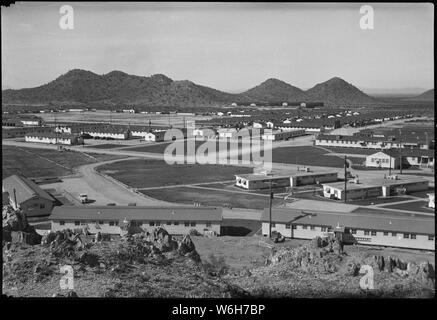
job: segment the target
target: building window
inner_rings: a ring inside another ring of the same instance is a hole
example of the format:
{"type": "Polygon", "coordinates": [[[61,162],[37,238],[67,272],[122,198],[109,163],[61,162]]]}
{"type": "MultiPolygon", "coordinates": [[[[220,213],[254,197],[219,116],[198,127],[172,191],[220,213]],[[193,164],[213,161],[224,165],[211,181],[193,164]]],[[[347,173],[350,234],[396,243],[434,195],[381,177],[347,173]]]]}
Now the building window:
{"type": "Polygon", "coordinates": [[[191,224],[187,221],[184,223],[185,227],[189,227],[190,225],[191,224]]]}
{"type": "Polygon", "coordinates": [[[171,221],[167,221],[166,224],[167,225],[171,225],[171,221]]]}
{"type": "Polygon", "coordinates": [[[351,234],[356,234],[357,232],[357,230],[355,229],[351,229],[351,234]]]}
{"type": "Polygon", "coordinates": [[[315,226],[310,226],[311,231],[312,230],[315,230],[315,226]]]}
{"type": "Polygon", "coordinates": [[[196,222],[191,222],[190,226],[191,225],[193,227],[197,226],[196,225],[196,222]]]}
{"type": "Polygon", "coordinates": [[[388,236],[388,232],[383,232],[384,237],[385,236],[388,236]]]}
{"type": "Polygon", "coordinates": [[[45,208],[45,204],[40,204],[40,209],[44,209],[45,208]]]}
{"type": "Polygon", "coordinates": [[[434,236],[428,236],[428,240],[433,241],[434,241],[434,236]]]}
{"type": "Polygon", "coordinates": [[[403,234],[403,238],[408,239],[409,238],[409,234],[403,234]]]}
{"type": "Polygon", "coordinates": [[[159,221],[157,221],[155,222],[156,226],[160,226],[161,224],[161,222],[159,221]]]}
{"type": "Polygon", "coordinates": [[[301,227],[304,229],[307,229],[307,226],[305,225],[301,227]]]}
{"type": "Polygon", "coordinates": [[[59,224],[61,225],[65,225],[65,221],[60,221],[59,224]]]}
{"type": "Polygon", "coordinates": [[[416,234],[411,234],[411,239],[416,239],[416,234]]]}
{"type": "Polygon", "coordinates": [[[323,232],[326,232],[327,230],[327,228],[325,227],[321,227],[321,231],[323,232]]]}
{"type": "Polygon", "coordinates": [[[175,220],[174,225],[179,225],[179,223],[180,222],[176,221],[175,220]]]}
{"type": "Polygon", "coordinates": [[[397,235],[397,233],[393,232],[392,233],[392,237],[396,237],[397,235]]]}
{"type": "Polygon", "coordinates": [[[76,221],[73,223],[77,226],[80,225],[80,221],[76,221]]]}
{"type": "Polygon", "coordinates": [[[212,226],[211,222],[206,222],[206,227],[211,227],[212,226]]]}
{"type": "Polygon", "coordinates": [[[150,221],[149,224],[149,226],[153,226],[156,224],[152,221],[150,221]]]}
{"type": "Polygon", "coordinates": [[[364,235],[369,235],[369,231],[367,230],[365,230],[364,233],[364,235]]]}
{"type": "Polygon", "coordinates": [[[100,225],[104,224],[104,221],[100,221],[98,222],[100,225]]]}
{"type": "Polygon", "coordinates": [[[109,224],[109,226],[114,226],[114,221],[110,221],[109,224]]]}
{"type": "Polygon", "coordinates": [[[292,229],[297,229],[297,226],[296,225],[292,225],[292,229]]]}
{"type": "Polygon", "coordinates": [[[375,231],[371,231],[371,235],[373,236],[376,236],[377,234],[377,232],[375,231]]]}
{"type": "Polygon", "coordinates": [[[273,228],[277,227],[276,226],[276,225],[273,221],[271,224],[272,229],[273,228]]]}
{"type": "Polygon", "coordinates": [[[288,222],[285,226],[286,229],[290,229],[291,226],[288,222]]]}

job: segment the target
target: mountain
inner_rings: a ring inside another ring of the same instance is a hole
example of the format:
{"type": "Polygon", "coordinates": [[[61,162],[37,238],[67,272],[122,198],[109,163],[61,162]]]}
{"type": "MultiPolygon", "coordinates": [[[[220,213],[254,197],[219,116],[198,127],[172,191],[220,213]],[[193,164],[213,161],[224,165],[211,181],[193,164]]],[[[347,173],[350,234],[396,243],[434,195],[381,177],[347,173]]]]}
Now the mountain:
{"type": "Polygon", "coordinates": [[[309,101],[318,102],[324,102],[325,106],[340,105],[365,105],[378,103],[377,100],[369,96],[351,84],[338,77],[334,77],[322,83],[320,83],[305,92],[309,101]]]}
{"type": "Polygon", "coordinates": [[[270,78],[259,85],[240,94],[240,100],[246,100],[244,99],[251,100],[261,102],[285,102],[290,101],[294,102],[305,101],[306,97],[304,91],[283,81],[274,78],[270,78]]]}
{"type": "Polygon", "coordinates": [[[112,105],[129,104],[127,105],[188,107],[211,106],[227,106],[233,102],[244,103],[256,102],[262,103],[301,102],[322,102],[326,105],[362,105],[380,103],[352,85],[337,77],[321,83],[306,91],[302,90],[283,81],[271,78],[257,86],[244,92],[237,94],[228,93],[194,83],[188,80],[175,81],[162,74],[156,74],[149,77],[132,75],[117,70],[101,75],[86,70],[74,69],[46,84],[33,88],[14,90],[10,89],[2,91],[2,104],[46,104],[51,103],[68,104],[112,105]]]}
{"type": "Polygon", "coordinates": [[[3,90],[2,95],[2,103],[29,103],[68,102],[117,104],[121,103],[130,104],[186,106],[214,105],[231,101],[236,99],[236,95],[226,93],[185,80],[181,81],[175,81],[161,74],[153,75],[149,77],[130,75],[120,71],[113,71],[103,75],[99,75],[89,71],[74,69],[59,77],[50,83],[34,88],[15,90],[3,90]]]}
{"type": "Polygon", "coordinates": [[[429,89],[431,90],[426,91],[421,94],[417,96],[406,99],[406,100],[423,101],[434,101],[434,89],[429,89]]]}

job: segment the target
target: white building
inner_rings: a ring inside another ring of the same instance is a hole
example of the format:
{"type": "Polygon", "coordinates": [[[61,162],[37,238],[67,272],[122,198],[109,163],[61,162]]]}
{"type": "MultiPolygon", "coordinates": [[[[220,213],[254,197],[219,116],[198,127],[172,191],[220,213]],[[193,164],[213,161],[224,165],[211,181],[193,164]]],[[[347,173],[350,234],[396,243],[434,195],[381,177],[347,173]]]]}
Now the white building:
{"type": "Polygon", "coordinates": [[[41,126],[42,122],[42,120],[40,119],[21,119],[20,121],[23,125],[24,126],[41,126]]]}
{"type": "Polygon", "coordinates": [[[107,138],[119,140],[126,140],[130,138],[131,137],[131,133],[129,129],[121,127],[111,126],[107,126],[109,127],[94,127],[86,128],[81,132],[87,134],[94,138],[107,138]]]}
{"type": "Polygon", "coordinates": [[[317,184],[324,182],[332,182],[338,180],[338,172],[294,172],[296,173],[266,175],[264,174],[243,174],[235,175],[236,180],[235,185],[238,187],[249,190],[255,190],[266,189],[270,187],[270,181],[272,181],[272,188],[289,187],[317,184]]]}
{"type": "Polygon", "coordinates": [[[429,198],[428,207],[433,208],[435,208],[435,193],[429,193],[428,196],[429,198]]]}
{"type": "Polygon", "coordinates": [[[301,129],[297,129],[297,130],[288,131],[284,131],[278,130],[277,131],[267,130],[261,136],[263,140],[277,141],[282,140],[287,140],[295,137],[302,136],[306,134],[305,130],[301,129]]]}
{"type": "Polygon", "coordinates": [[[147,132],[143,137],[145,142],[160,142],[164,141],[165,135],[166,130],[161,130],[163,131],[155,131],[147,132]]]}
{"type": "Polygon", "coordinates": [[[288,124],[283,124],[278,126],[277,128],[283,131],[306,130],[304,131],[309,134],[320,133],[324,132],[325,130],[324,126],[315,124],[315,125],[306,124],[302,124],[302,125],[297,123],[291,124],[292,123],[288,124]]]}
{"type": "Polygon", "coordinates": [[[72,145],[83,144],[83,138],[77,135],[66,134],[58,133],[38,133],[30,132],[25,134],[25,142],[32,142],[52,144],[72,145]]]}
{"type": "Polygon", "coordinates": [[[238,133],[238,130],[235,128],[221,128],[217,130],[218,136],[221,139],[230,139],[236,137],[238,133]]]}
{"type": "Polygon", "coordinates": [[[151,232],[156,226],[163,226],[171,235],[183,235],[188,233],[191,229],[195,229],[202,234],[212,231],[219,235],[222,221],[222,209],[213,207],[151,207],[129,206],[62,206],[54,208],[49,218],[51,222],[51,231],[80,228],[84,226],[88,227],[89,232],[94,233],[100,232],[104,234],[114,234],[118,235],[122,234],[122,226],[128,222],[142,228],[143,230],[151,232]]]}
{"type": "Polygon", "coordinates": [[[19,208],[29,217],[48,216],[51,212],[56,200],[32,181],[23,176],[13,175],[3,179],[2,185],[2,192],[7,193],[9,200],[9,204],[15,209],[19,208]]]}
{"type": "Polygon", "coordinates": [[[197,138],[204,139],[212,139],[216,137],[217,136],[217,132],[214,128],[210,127],[201,127],[193,130],[193,136],[197,138]]]}
{"type": "MultiPolygon", "coordinates": [[[[345,213],[321,211],[303,210],[280,208],[273,208],[271,230],[279,232],[284,236],[289,238],[308,239],[312,239],[318,236],[325,237],[330,234],[341,233],[343,239],[360,244],[406,248],[429,250],[435,250],[435,228],[434,217],[425,216],[418,218],[419,217],[400,216],[395,214],[391,215],[386,214],[382,215],[376,215],[372,213],[359,213],[351,212],[345,213]]],[[[269,210],[265,209],[261,218],[262,224],[262,234],[268,237],[270,224],[269,219],[269,210]]]]}
{"type": "Polygon", "coordinates": [[[259,122],[253,122],[252,125],[253,128],[263,128],[263,123],[259,122]]]}
{"type": "MultiPolygon", "coordinates": [[[[364,199],[382,196],[384,197],[413,192],[418,191],[425,191],[429,189],[429,181],[424,179],[375,179],[366,183],[355,183],[352,181],[347,182],[346,187],[346,196],[347,200],[364,199]]],[[[339,200],[344,200],[345,196],[345,187],[344,182],[338,182],[334,183],[323,183],[323,195],[327,198],[339,200]]]]}
{"type": "Polygon", "coordinates": [[[366,156],[366,167],[391,168],[400,168],[400,163],[402,163],[402,167],[409,167],[413,166],[422,167],[434,167],[435,159],[435,150],[425,149],[408,149],[404,148],[400,150],[398,149],[388,149],[366,156]]]}
{"type": "Polygon", "coordinates": [[[341,147],[360,148],[375,149],[382,150],[380,149],[403,148],[408,148],[429,149],[429,145],[420,141],[412,141],[405,138],[400,141],[399,139],[393,138],[362,136],[335,135],[319,134],[315,141],[315,145],[325,146],[330,147],[341,147]]]}

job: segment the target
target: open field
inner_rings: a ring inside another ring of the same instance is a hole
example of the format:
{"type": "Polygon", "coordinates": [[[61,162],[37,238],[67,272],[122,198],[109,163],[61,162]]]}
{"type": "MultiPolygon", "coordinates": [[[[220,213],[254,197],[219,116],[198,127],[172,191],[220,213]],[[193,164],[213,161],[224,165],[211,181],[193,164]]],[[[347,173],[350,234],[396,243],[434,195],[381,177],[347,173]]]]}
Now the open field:
{"type": "MultiPolygon", "coordinates": [[[[248,142],[238,142],[234,141],[232,142],[224,140],[211,140],[207,141],[201,140],[194,141],[195,151],[202,145],[207,144],[213,146],[211,151],[218,151],[225,148],[224,147],[226,144],[226,150],[230,151],[234,146],[238,145],[238,148],[241,148],[243,146],[248,145],[248,142]]],[[[155,143],[151,143],[147,144],[147,141],[144,146],[137,146],[130,148],[126,148],[125,150],[133,151],[154,153],[158,153],[162,154],[170,143],[170,142],[155,143]]],[[[185,155],[187,152],[187,143],[193,143],[193,141],[187,142],[189,141],[186,140],[173,143],[181,149],[183,144],[185,155]]]]}
{"type": "Polygon", "coordinates": [[[280,163],[295,164],[309,166],[316,166],[335,167],[339,168],[344,166],[344,159],[334,156],[325,156],[329,152],[318,147],[309,146],[302,146],[298,147],[282,147],[274,149],[272,156],[273,162],[280,163]]]}
{"type": "Polygon", "coordinates": [[[21,174],[27,177],[63,176],[72,174],[74,168],[84,164],[92,163],[105,160],[114,159],[114,156],[106,155],[100,155],[92,154],[91,156],[78,152],[71,151],[65,152],[60,152],[55,150],[30,148],[24,148],[9,146],[2,146],[2,176],[4,178],[13,174],[21,174]]]}
{"type": "Polygon", "coordinates": [[[134,160],[128,160],[116,162],[98,167],[97,170],[110,176],[134,188],[143,188],[158,187],[176,185],[183,185],[207,182],[213,182],[234,179],[234,174],[250,173],[254,170],[250,168],[232,166],[216,165],[210,165],[188,164],[181,165],[177,164],[173,165],[169,165],[162,160],[147,160],[138,159],[134,160]]]}
{"type": "Polygon", "coordinates": [[[60,152],[56,150],[48,149],[26,148],[7,146],[2,146],[2,177],[4,178],[13,174],[21,174],[27,177],[36,177],[63,176],[73,174],[73,169],[81,165],[120,158],[124,158],[121,156],[117,156],[101,154],[86,154],[79,152],[72,151],[64,152],[60,152]]]}
{"type": "MultiPolygon", "coordinates": [[[[201,205],[214,206],[220,206],[253,209],[261,210],[269,206],[269,199],[268,195],[260,195],[241,193],[236,193],[224,191],[189,187],[175,187],[177,188],[159,189],[141,190],[141,192],[151,197],[156,199],[185,204],[192,204],[195,202],[203,204],[201,205]]],[[[273,205],[278,205],[283,201],[275,198],[273,201],[273,205]]]]}

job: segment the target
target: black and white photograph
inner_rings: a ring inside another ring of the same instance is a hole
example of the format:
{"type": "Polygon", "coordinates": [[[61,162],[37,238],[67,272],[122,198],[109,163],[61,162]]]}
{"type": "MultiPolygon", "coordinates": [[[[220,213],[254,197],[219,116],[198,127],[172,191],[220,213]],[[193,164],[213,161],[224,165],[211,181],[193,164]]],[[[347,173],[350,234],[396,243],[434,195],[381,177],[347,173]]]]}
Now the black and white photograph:
{"type": "Polygon", "coordinates": [[[2,166],[2,297],[8,300],[141,299],[156,301],[182,299],[162,310],[162,318],[261,317],[272,311],[266,300],[309,299],[320,300],[351,299],[430,300],[435,298],[435,169],[434,68],[434,3],[187,2],[20,2],[1,6],[2,166]],[[204,301],[218,301],[208,307],[198,305],[204,301]]]}

